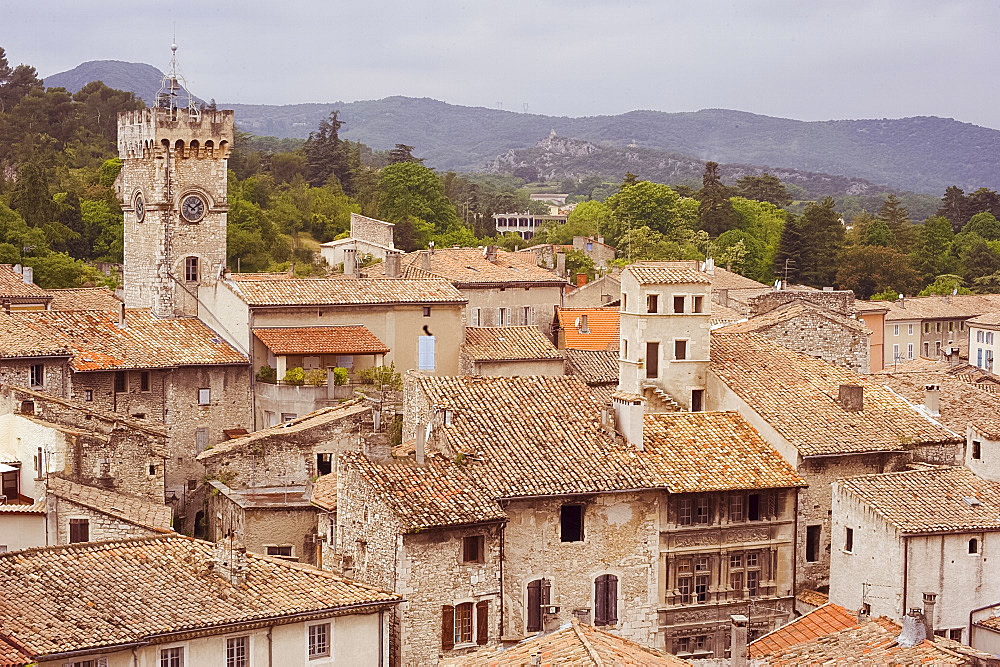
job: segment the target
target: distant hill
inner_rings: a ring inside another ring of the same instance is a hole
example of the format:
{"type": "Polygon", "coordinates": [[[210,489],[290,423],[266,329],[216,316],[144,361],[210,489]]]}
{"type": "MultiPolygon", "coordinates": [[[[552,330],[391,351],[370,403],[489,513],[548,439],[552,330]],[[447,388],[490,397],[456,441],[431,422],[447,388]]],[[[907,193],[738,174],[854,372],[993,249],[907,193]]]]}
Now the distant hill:
{"type": "MultiPolygon", "coordinates": [[[[556,117],[454,105],[430,99],[394,96],[375,101],[319,103],[277,106],[220,103],[220,107],[235,109],[238,126],[253,133],[281,137],[306,137],[332,109],[339,109],[344,125],[341,136],[384,150],[399,142],[415,146],[415,155],[425,158],[428,165],[443,169],[476,170],[511,149],[530,148],[553,129],[559,136],[574,137],[600,146],[625,147],[629,144],[720,163],[762,165],[848,177],[939,196],[948,185],[956,184],[967,190],[983,186],[1000,190],[1000,131],[939,117],[868,120],[799,121],[721,109],[679,113],[634,111],[614,116],[556,117]]],[[[116,61],[93,61],[67,72],[50,76],[45,83],[75,90],[90,80],[103,80],[108,86],[130,90],[150,100],[159,84],[160,71],[150,66],[116,61]]]]}

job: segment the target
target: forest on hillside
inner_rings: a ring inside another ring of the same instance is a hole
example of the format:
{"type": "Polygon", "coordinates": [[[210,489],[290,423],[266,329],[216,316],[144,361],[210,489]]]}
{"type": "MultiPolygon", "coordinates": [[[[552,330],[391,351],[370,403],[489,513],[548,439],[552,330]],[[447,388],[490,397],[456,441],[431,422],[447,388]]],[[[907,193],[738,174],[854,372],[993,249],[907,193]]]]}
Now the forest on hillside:
{"type": "MultiPolygon", "coordinates": [[[[795,187],[768,173],[747,175],[728,185],[723,182],[718,163],[708,162],[698,182],[658,183],[625,172],[616,183],[591,173],[548,185],[569,193],[576,206],[566,223],[542,228],[531,243],[569,243],[574,235],[601,235],[620,250],[620,262],[714,257],[718,263],[765,283],[781,277],[808,285],[853,289],[860,298],[972,290],[1000,292],[1000,195],[984,187],[967,194],[955,185],[946,189],[935,213],[916,225],[895,193],[863,206],[847,200],[794,201],[795,187]]],[[[318,258],[318,244],[347,235],[351,211],[394,222],[397,246],[405,250],[493,243],[512,249],[526,244],[517,235],[496,236],[492,214],[539,209],[529,198],[524,179],[515,176],[439,172],[424,165],[417,148],[399,143],[384,152],[344,138],[344,123],[335,109],[304,140],[254,136],[239,131],[229,163],[228,261],[231,268],[246,271],[286,271],[292,263],[300,276],[330,271],[318,258]]],[[[98,272],[97,263],[121,263],[123,246],[122,212],[113,187],[121,165],[116,155],[116,113],[144,106],[135,96],[94,81],[72,94],[61,88],[45,88],[30,65],[11,66],[0,47],[0,263],[20,263],[34,267],[36,280],[43,288],[116,283],[119,277],[98,272]]],[[[593,265],[580,253],[570,253],[568,270],[593,273],[593,265]]]]}

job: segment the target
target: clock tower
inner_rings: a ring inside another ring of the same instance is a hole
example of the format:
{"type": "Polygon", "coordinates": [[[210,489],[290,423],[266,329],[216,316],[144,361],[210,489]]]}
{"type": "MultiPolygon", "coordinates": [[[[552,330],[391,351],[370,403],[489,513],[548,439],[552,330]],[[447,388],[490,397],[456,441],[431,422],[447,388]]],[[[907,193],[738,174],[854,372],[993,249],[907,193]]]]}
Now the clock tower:
{"type": "Polygon", "coordinates": [[[124,217],[124,279],[125,305],[130,308],[151,308],[153,315],[164,317],[198,315],[198,288],[213,286],[226,266],[227,196],[227,162],[234,138],[234,111],[200,110],[176,68],[176,44],[173,45],[170,72],[163,77],[153,108],[118,114],[118,149],[122,164],[120,178],[124,217]]]}

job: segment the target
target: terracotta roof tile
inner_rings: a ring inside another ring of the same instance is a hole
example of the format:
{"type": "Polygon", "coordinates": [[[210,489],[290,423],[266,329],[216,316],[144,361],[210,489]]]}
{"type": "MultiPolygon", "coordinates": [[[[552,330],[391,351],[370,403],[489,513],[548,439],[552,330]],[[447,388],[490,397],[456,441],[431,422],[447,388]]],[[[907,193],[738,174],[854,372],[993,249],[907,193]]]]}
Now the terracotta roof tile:
{"type": "Polygon", "coordinates": [[[465,342],[462,348],[464,352],[476,361],[534,360],[563,359],[562,355],[536,326],[517,326],[513,327],[465,327],[465,342]]]}
{"type": "Polygon", "coordinates": [[[603,350],[581,350],[568,348],[562,351],[569,362],[570,369],[573,374],[578,376],[591,386],[609,384],[617,386],[619,369],[618,352],[603,350]]]}
{"type": "Polygon", "coordinates": [[[719,267],[715,267],[712,277],[713,292],[722,289],[736,290],[741,289],[762,289],[773,290],[772,286],[754,280],[741,275],[735,272],[719,267]]]}
{"type": "Polygon", "coordinates": [[[234,274],[228,283],[236,294],[250,306],[358,305],[464,303],[468,300],[447,281],[439,278],[421,279],[397,279],[375,278],[312,279],[288,278],[270,280],[260,279],[245,280],[234,274]]]}
{"type": "Polygon", "coordinates": [[[1000,483],[989,481],[979,477],[966,467],[940,467],[860,476],[841,479],[837,483],[841,489],[854,495],[872,511],[904,533],[920,533],[944,531],[967,531],[1000,530],[1000,483]]]}
{"type": "Polygon", "coordinates": [[[236,587],[212,571],[216,545],[182,536],[174,535],[39,548],[0,555],[0,639],[17,641],[35,658],[49,654],[140,641],[150,636],[311,612],[325,612],[354,605],[394,603],[399,597],[325,571],[271,557],[247,553],[246,586],[236,587]]]}
{"type": "Polygon", "coordinates": [[[338,485],[336,473],[331,473],[319,477],[314,483],[311,498],[312,503],[328,511],[336,511],[337,507],[337,495],[338,485]]]}
{"type": "Polygon", "coordinates": [[[958,442],[962,439],[926,418],[900,397],[877,382],[873,378],[785,348],[756,333],[730,334],[724,329],[712,333],[711,350],[711,371],[804,456],[817,456],[858,452],[899,451],[912,444],[958,442]],[[839,386],[844,384],[863,386],[863,410],[848,411],[839,402],[839,386]]]}
{"type": "Polygon", "coordinates": [[[618,350],[619,346],[620,314],[618,308],[559,308],[556,310],[559,328],[563,331],[566,348],[571,349],[594,350],[618,350]],[[586,316],[586,331],[581,331],[583,323],[582,316],[586,316]]]}
{"type": "Polygon", "coordinates": [[[40,322],[35,326],[26,326],[19,313],[6,314],[0,311],[0,358],[45,357],[53,356],[60,357],[70,357],[70,351],[64,338],[58,330],[40,322]]]}
{"type": "Polygon", "coordinates": [[[389,507],[400,520],[406,532],[415,532],[436,527],[487,522],[506,521],[506,515],[471,475],[457,465],[439,455],[430,455],[423,466],[411,459],[400,459],[385,463],[376,463],[358,451],[340,455],[341,464],[356,467],[375,492],[389,507]]]}
{"type": "Polygon", "coordinates": [[[31,504],[15,504],[10,502],[0,505],[0,514],[45,514],[46,510],[44,500],[38,500],[31,504]]]}
{"type": "Polygon", "coordinates": [[[118,313],[95,311],[25,311],[11,314],[11,324],[20,327],[20,331],[49,340],[52,347],[62,346],[72,352],[71,364],[74,370],[81,371],[140,368],[157,368],[209,364],[247,364],[248,360],[197,318],[156,318],[147,310],[127,310],[126,327],[118,327],[118,313]]]}
{"type": "Polygon", "coordinates": [[[574,620],[569,624],[552,633],[532,637],[508,648],[484,648],[461,656],[443,659],[439,664],[443,665],[479,667],[520,667],[524,665],[535,664],[545,667],[556,665],[592,665],[596,667],[614,666],[661,666],[668,667],[692,664],[672,655],[647,648],[624,638],[574,620]],[[533,662],[536,657],[540,658],[540,662],[533,662]]]}
{"type": "Polygon", "coordinates": [[[344,355],[365,354],[384,354],[389,352],[389,348],[365,326],[354,326],[279,327],[253,329],[254,335],[259,339],[276,355],[289,355],[338,354],[344,355]]]}
{"type": "Polygon", "coordinates": [[[96,511],[153,531],[167,533],[171,532],[172,512],[171,507],[146,498],[122,494],[114,491],[81,484],[57,477],[50,477],[46,485],[46,493],[89,508],[96,511]]]}
{"type": "Polygon", "coordinates": [[[829,596],[818,591],[806,589],[802,591],[796,596],[797,600],[804,602],[804,603],[818,607],[828,603],[829,601],[829,596]]]}
{"type": "Polygon", "coordinates": [[[511,284],[528,285],[566,285],[567,281],[554,273],[537,265],[533,256],[498,249],[496,262],[487,261],[484,248],[442,248],[432,252],[422,251],[407,254],[402,258],[401,265],[404,278],[422,278],[430,276],[446,279],[457,287],[485,286],[511,284]],[[424,258],[428,254],[430,258],[429,268],[424,269],[424,258]]]}
{"type": "Polygon", "coordinates": [[[8,264],[0,264],[0,299],[6,299],[16,302],[35,302],[42,304],[50,301],[51,297],[45,290],[32,283],[25,283],[21,275],[14,271],[13,266],[8,264]]]}
{"type": "Polygon", "coordinates": [[[998,303],[994,312],[989,312],[972,318],[967,321],[967,325],[971,326],[975,326],[983,328],[993,328],[1000,327],[1000,303],[998,303]]]}
{"type": "Polygon", "coordinates": [[[794,301],[782,305],[770,311],[744,321],[728,325],[724,328],[724,333],[744,333],[764,330],[796,319],[808,313],[813,313],[825,318],[857,333],[865,336],[871,332],[865,323],[853,318],[828,310],[806,301],[794,301]]]}
{"type": "Polygon", "coordinates": [[[1000,631],[1000,616],[995,616],[977,621],[976,620],[976,624],[998,631],[1000,631]]]}
{"type": "Polygon", "coordinates": [[[107,287],[94,287],[90,288],[73,288],[48,290],[47,293],[53,298],[49,305],[49,310],[85,310],[116,311],[122,303],[107,287]]]}
{"type": "Polygon", "coordinates": [[[898,301],[878,302],[890,308],[885,318],[886,322],[929,319],[963,319],[1000,311],[1000,295],[982,294],[984,295],[965,295],[914,297],[904,299],[903,304],[898,301]]]}
{"type": "Polygon", "coordinates": [[[716,303],[711,304],[710,324],[715,325],[726,324],[745,319],[746,316],[735,310],[716,303]]]}
{"type": "Polygon", "coordinates": [[[928,361],[924,363],[917,361],[890,367],[874,375],[872,379],[887,386],[926,413],[924,406],[927,385],[940,386],[939,403],[939,414],[933,415],[934,419],[959,435],[964,435],[968,424],[972,424],[983,434],[1000,439],[1000,395],[978,388],[975,384],[961,380],[948,372],[948,367],[937,361],[928,361]]]}
{"type": "Polygon", "coordinates": [[[650,261],[633,263],[627,266],[622,272],[629,271],[639,284],[712,284],[712,276],[700,270],[698,260],[688,261],[656,262],[650,261]]]}
{"type": "Polygon", "coordinates": [[[34,664],[34,662],[27,653],[15,646],[13,640],[6,640],[0,636],[0,667],[27,667],[34,664]]]}
{"type": "Polygon", "coordinates": [[[798,644],[841,630],[858,626],[857,617],[841,606],[826,602],[817,608],[750,643],[748,649],[748,656],[752,658],[760,658],[780,653],[798,644]]]}

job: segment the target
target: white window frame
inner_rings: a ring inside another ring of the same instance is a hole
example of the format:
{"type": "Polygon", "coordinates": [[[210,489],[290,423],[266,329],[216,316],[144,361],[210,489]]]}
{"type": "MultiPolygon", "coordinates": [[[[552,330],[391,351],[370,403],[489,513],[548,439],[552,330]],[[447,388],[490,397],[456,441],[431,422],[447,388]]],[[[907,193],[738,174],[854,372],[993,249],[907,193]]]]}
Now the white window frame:
{"type": "Polygon", "coordinates": [[[691,296],[687,293],[672,293],[670,296],[670,314],[685,314],[691,312],[689,308],[689,301],[688,297],[691,296]],[[683,299],[682,311],[676,311],[674,307],[675,303],[674,300],[679,297],[683,299]]]}
{"type": "Polygon", "coordinates": [[[229,641],[242,638],[246,639],[246,654],[245,667],[252,667],[253,643],[253,633],[241,633],[239,634],[232,635],[224,638],[225,644],[225,663],[226,667],[229,667],[229,641]]]}
{"type": "Polygon", "coordinates": [[[899,344],[893,344],[892,352],[893,356],[892,357],[893,361],[895,361],[901,358],[899,350],[900,350],[899,344]]]}
{"type": "Polygon", "coordinates": [[[897,324],[895,325],[894,326],[894,336],[899,336],[899,325],[897,324]]]}
{"type": "Polygon", "coordinates": [[[913,325],[914,324],[910,323],[906,326],[908,326],[908,335],[912,336],[914,332],[913,325]]]}
{"type": "Polygon", "coordinates": [[[334,624],[331,619],[320,623],[306,623],[304,628],[305,634],[305,656],[307,661],[324,660],[331,660],[333,653],[333,638],[334,624]],[[318,626],[326,626],[327,630],[327,643],[325,652],[314,655],[311,652],[311,628],[318,626]]]}
{"type": "Polygon", "coordinates": [[[158,648],[156,656],[155,667],[161,667],[163,658],[163,652],[175,649],[180,649],[180,667],[186,667],[188,654],[188,643],[184,643],[165,645],[158,648]]]}
{"type": "Polygon", "coordinates": [[[510,309],[507,307],[497,307],[497,326],[504,327],[511,326],[510,317],[510,309]]]}
{"type": "Polygon", "coordinates": [[[436,336],[418,336],[418,358],[417,369],[423,371],[436,371],[436,336]]]}
{"type": "Polygon", "coordinates": [[[470,309],[470,326],[477,327],[481,326],[481,310],[479,307],[470,309]]]}
{"type": "Polygon", "coordinates": [[[45,366],[41,362],[36,364],[31,364],[29,371],[29,382],[31,387],[44,387],[45,377],[45,366]],[[36,369],[38,370],[36,374],[36,369]]]}
{"type": "Polygon", "coordinates": [[[211,388],[198,388],[198,405],[203,406],[211,405],[211,388]]]}
{"type": "Polygon", "coordinates": [[[907,344],[907,359],[909,360],[913,360],[914,356],[914,346],[912,342],[907,344]]]}

